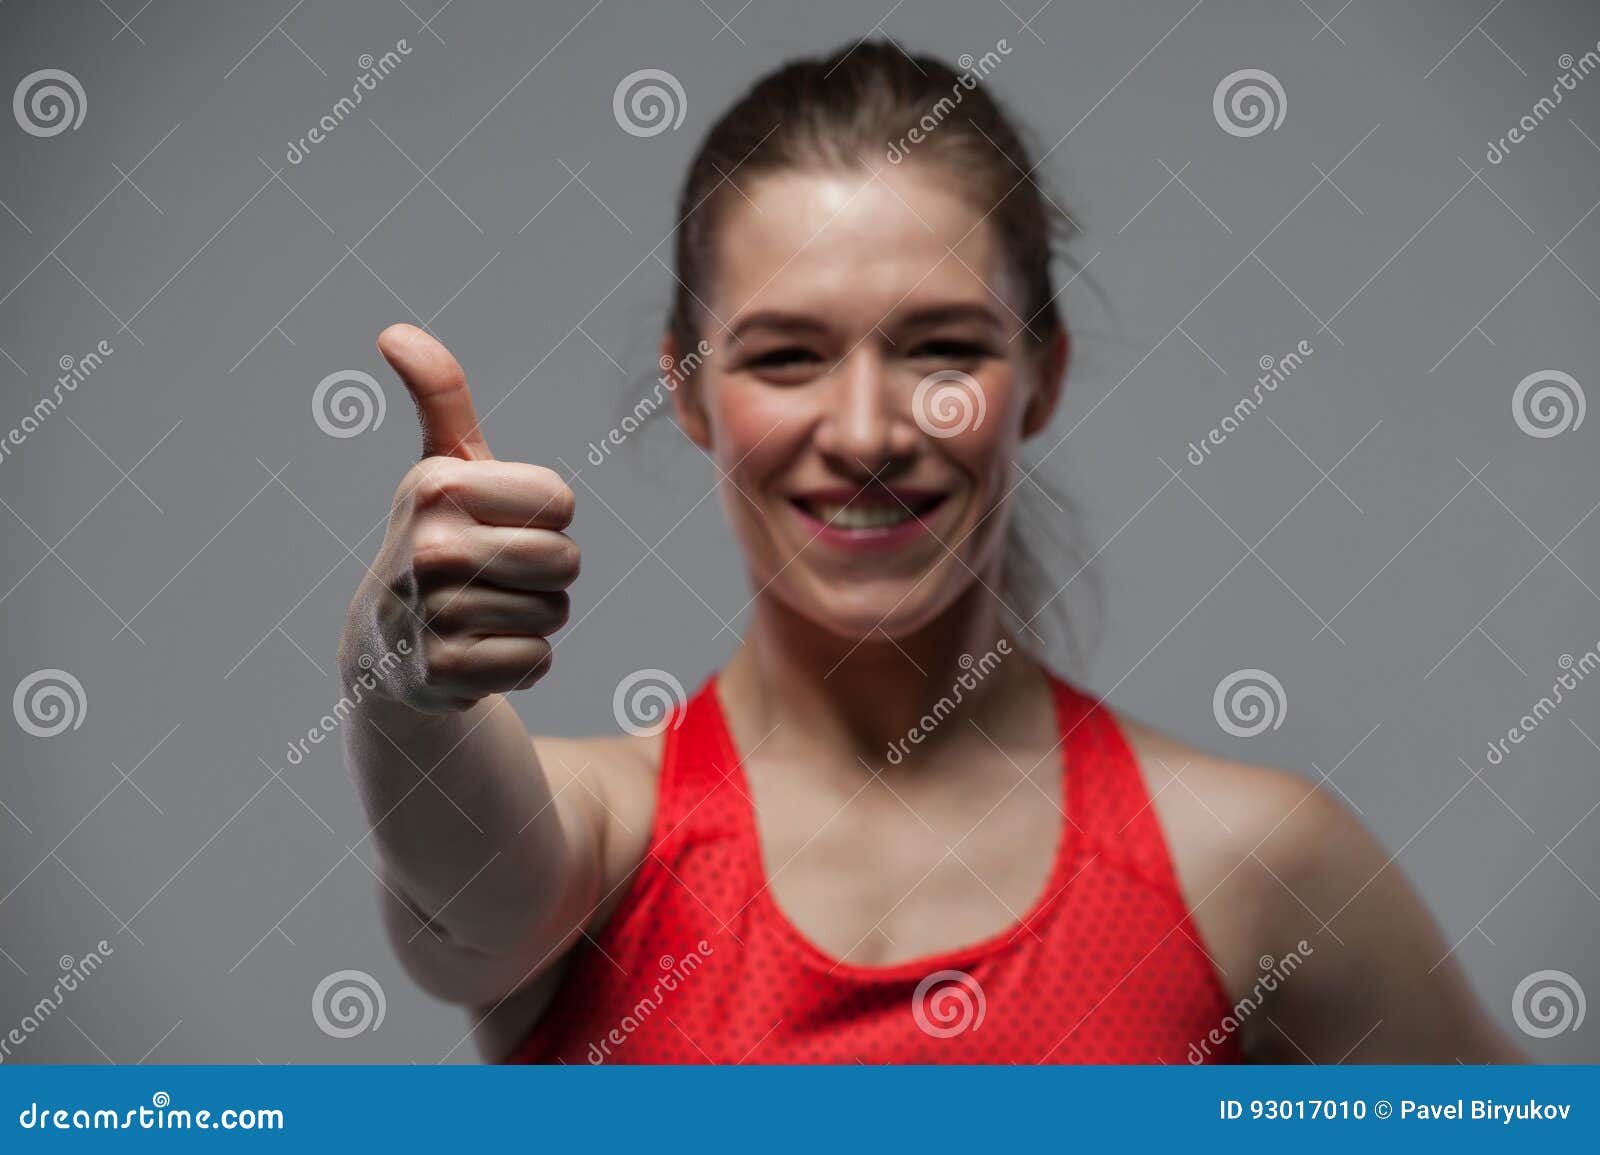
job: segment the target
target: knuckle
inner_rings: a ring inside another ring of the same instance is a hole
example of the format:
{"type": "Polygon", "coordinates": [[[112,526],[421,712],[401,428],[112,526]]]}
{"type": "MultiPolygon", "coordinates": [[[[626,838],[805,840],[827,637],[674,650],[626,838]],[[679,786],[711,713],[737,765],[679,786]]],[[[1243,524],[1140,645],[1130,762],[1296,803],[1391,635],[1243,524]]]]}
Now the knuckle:
{"type": "Polygon", "coordinates": [[[422,594],[419,600],[419,615],[430,629],[438,629],[458,616],[459,602],[462,592],[460,587],[452,586],[437,586],[422,594]]]}
{"type": "Polygon", "coordinates": [[[416,576],[424,578],[455,570],[471,562],[461,534],[433,520],[425,520],[415,527],[411,536],[411,569],[416,576]]]}
{"type": "Polygon", "coordinates": [[[551,564],[557,578],[565,583],[569,583],[575,580],[581,569],[581,552],[577,543],[563,535],[551,549],[551,564]]]}
{"type": "Polygon", "coordinates": [[[410,465],[402,476],[396,488],[397,499],[405,499],[415,491],[417,487],[429,474],[430,460],[425,459],[410,465]]]}
{"type": "Polygon", "coordinates": [[[470,669],[469,647],[443,639],[431,638],[423,646],[421,677],[426,686],[436,688],[453,685],[464,677],[470,669]]]}
{"type": "Polygon", "coordinates": [[[409,466],[397,487],[397,503],[403,501],[416,501],[420,492],[430,484],[438,471],[438,460],[431,458],[425,458],[409,466]]]}
{"type": "Polygon", "coordinates": [[[572,520],[575,509],[575,492],[557,477],[555,481],[555,487],[551,490],[544,507],[547,516],[564,525],[572,520]]]}
{"type": "Polygon", "coordinates": [[[565,487],[565,481],[559,473],[549,467],[529,463],[527,467],[530,482],[541,489],[552,492],[565,487]]]}
{"type": "Polygon", "coordinates": [[[459,505],[466,496],[472,482],[470,470],[464,468],[468,463],[451,458],[435,457],[426,459],[412,468],[415,475],[412,491],[414,503],[421,508],[459,505]]]}
{"type": "Polygon", "coordinates": [[[526,496],[529,525],[564,525],[570,521],[575,504],[575,495],[560,474],[547,467],[526,463],[518,463],[513,474],[508,474],[508,480],[515,478],[514,488],[526,496]]]}
{"type": "Polygon", "coordinates": [[[435,373],[434,383],[428,391],[429,396],[446,395],[466,389],[468,385],[464,369],[454,357],[447,355],[445,363],[439,366],[435,373]]]}
{"type": "Polygon", "coordinates": [[[524,668],[516,672],[509,688],[522,689],[532,686],[548,674],[553,663],[553,650],[549,643],[541,639],[533,639],[530,648],[532,658],[524,668]]]}

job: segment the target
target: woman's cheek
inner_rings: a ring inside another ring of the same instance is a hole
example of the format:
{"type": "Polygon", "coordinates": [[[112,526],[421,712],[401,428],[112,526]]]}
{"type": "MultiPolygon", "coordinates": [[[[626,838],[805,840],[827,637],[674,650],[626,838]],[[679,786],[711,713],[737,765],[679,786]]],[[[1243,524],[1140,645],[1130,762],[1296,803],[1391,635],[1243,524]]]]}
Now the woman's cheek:
{"type": "Polygon", "coordinates": [[[992,500],[997,495],[992,491],[1004,485],[1008,467],[1017,448],[1017,439],[1009,413],[1004,408],[997,414],[990,414],[994,419],[980,422],[952,438],[945,439],[944,447],[962,473],[976,482],[981,490],[990,491],[982,496],[992,500]]]}
{"type": "Polygon", "coordinates": [[[711,408],[714,457],[724,478],[719,486],[721,501],[734,535],[758,574],[768,574],[782,562],[775,555],[771,509],[763,507],[773,499],[774,484],[803,441],[793,430],[803,427],[784,412],[786,407],[756,389],[734,387],[717,391],[711,408]]]}
{"type": "Polygon", "coordinates": [[[781,393],[745,388],[729,388],[718,397],[715,411],[714,436],[719,464],[741,478],[763,481],[784,462],[793,458],[802,448],[809,425],[805,410],[781,393]]]}
{"type": "Polygon", "coordinates": [[[955,534],[970,558],[987,556],[1003,538],[1007,519],[1003,515],[1013,489],[1023,483],[1017,471],[1023,467],[1016,460],[1021,441],[1020,399],[1009,376],[984,382],[989,408],[982,419],[956,436],[940,440],[939,447],[972,490],[966,495],[967,507],[955,534]]]}

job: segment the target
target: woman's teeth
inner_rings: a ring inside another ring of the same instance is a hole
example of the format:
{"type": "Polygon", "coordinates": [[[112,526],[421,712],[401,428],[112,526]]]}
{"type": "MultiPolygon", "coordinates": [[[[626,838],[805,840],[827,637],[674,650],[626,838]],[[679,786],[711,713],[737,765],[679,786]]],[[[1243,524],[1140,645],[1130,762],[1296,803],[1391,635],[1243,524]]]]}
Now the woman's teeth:
{"type": "Polygon", "coordinates": [[[825,505],[814,506],[817,518],[834,527],[850,530],[861,530],[896,526],[910,521],[914,516],[910,510],[900,505],[853,506],[825,505]]]}
{"type": "Polygon", "coordinates": [[[820,502],[805,502],[805,508],[812,516],[834,528],[849,530],[866,530],[895,527],[914,520],[917,516],[916,511],[902,504],[839,504],[820,502]]]}

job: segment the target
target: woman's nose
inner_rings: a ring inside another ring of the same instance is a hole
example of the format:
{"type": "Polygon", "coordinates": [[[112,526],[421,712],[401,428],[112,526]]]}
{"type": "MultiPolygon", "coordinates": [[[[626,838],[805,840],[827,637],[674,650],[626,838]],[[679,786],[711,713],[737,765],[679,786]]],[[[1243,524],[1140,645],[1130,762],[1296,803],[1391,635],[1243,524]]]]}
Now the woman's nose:
{"type": "Polygon", "coordinates": [[[876,473],[889,463],[913,455],[918,441],[908,408],[909,396],[903,397],[879,356],[863,355],[844,361],[836,368],[834,386],[823,403],[829,406],[816,435],[818,449],[851,465],[876,473]]]}

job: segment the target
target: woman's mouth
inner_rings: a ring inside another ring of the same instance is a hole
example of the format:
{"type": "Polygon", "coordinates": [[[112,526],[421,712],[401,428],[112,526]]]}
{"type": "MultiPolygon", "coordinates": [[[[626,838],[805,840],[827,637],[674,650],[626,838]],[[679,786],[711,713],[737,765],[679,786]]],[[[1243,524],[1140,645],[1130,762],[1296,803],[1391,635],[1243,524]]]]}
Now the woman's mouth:
{"type": "Polygon", "coordinates": [[[930,532],[927,519],[944,505],[949,495],[944,492],[902,489],[889,489],[860,493],[850,491],[813,493],[790,498],[790,502],[811,539],[854,551],[895,548],[930,532]]]}

